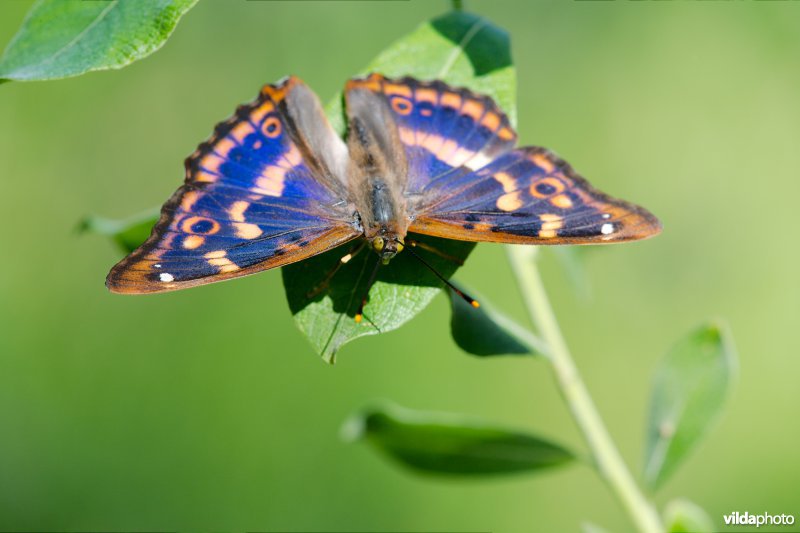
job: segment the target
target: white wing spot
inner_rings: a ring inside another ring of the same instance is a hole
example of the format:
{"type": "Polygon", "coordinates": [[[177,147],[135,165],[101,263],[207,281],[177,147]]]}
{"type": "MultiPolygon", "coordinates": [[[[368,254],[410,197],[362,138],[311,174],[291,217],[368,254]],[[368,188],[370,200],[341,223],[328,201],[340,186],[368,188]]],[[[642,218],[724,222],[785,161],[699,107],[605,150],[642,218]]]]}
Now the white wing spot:
{"type": "Polygon", "coordinates": [[[174,281],[174,276],[168,273],[162,273],[159,275],[159,279],[163,282],[170,282],[174,281]]]}
{"type": "Polygon", "coordinates": [[[610,223],[606,223],[601,226],[601,233],[604,235],[608,235],[614,232],[614,225],[610,223]]]}
{"type": "Polygon", "coordinates": [[[487,165],[493,161],[485,155],[479,152],[472,156],[464,162],[464,166],[474,171],[479,170],[483,168],[487,165]]]}
{"type": "Polygon", "coordinates": [[[609,219],[611,216],[612,215],[608,213],[604,213],[603,215],[602,213],[602,218],[605,219],[609,219]]]}

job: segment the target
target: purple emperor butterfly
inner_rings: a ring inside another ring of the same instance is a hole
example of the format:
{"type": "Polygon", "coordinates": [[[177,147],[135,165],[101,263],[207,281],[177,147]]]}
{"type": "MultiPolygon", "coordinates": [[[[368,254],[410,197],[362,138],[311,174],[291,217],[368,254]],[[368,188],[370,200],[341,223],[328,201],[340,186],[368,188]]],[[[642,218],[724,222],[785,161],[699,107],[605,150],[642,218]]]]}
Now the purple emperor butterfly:
{"type": "Polygon", "coordinates": [[[186,160],[186,180],[166,203],[149,239],[112,269],[105,282],[111,291],[121,293],[151,293],[180,289],[238,277],[300,261],[356,239],[356,248],[369,247],[377,253],[376,269],[414,242],[410,234],[421,234],[455,240],[528,244],[587,244],[619,242],[646,238],[660,233],[660,222],[644,208],[610,197],[594,188],[563,161],[542,147],[515,148],[517,137],[506,116],[490,98],[436,81],[425,82],[410,78],[388,79],[377,73],[347,82],[345,93],[349,135],[344,142],[327,122],[317,96],[295,76],[264,87],[255,102],[240,107],[233,117],[217,126],[211,138],[186,160]]]}

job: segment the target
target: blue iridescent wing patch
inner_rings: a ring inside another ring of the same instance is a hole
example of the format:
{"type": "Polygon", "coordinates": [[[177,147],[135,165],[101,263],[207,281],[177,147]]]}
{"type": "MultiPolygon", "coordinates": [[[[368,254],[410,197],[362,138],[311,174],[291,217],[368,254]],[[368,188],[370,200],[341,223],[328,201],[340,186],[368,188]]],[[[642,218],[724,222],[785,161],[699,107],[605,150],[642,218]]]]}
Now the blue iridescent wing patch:
{"type": "Polygon", "coordinates": [[[342,165],[341,157],[330,156],[347,150],[328,124],[313,94],[295,77],[279,84],[265,86],[255,101],[239,108],[233,117],[217,126],[212,137],[187,159],[185,183],[163,207],[160,219],[146,242],[112,269],[105,282],[111,291],[123,293],[145,293],[167,291],[241,276],[302,260],[355,238],[361,233],[346,206],[344,184],[334,177],[342,171],[329,168],[342,165]],[[309,148],[309,144],[326,145],[328,155],[318,157],[309,148]]]}

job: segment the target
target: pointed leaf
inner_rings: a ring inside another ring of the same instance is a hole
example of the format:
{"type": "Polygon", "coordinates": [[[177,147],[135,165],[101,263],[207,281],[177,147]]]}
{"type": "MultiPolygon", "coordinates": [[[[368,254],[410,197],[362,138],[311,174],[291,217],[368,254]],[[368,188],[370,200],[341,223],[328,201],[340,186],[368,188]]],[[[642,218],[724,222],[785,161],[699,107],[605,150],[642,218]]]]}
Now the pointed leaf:
{"type": "MultiPolygon", "coordinates": [[[[347,245],[282,269],[283,281],[290,309],[300,330],[306,335],[314,348],[327,362],[333,363],[336,351],[345,343],[361,336],[384,332],[395,329],[424,309],[438,292],[442,284],[435,275],[408,254],[400,254],[387,266],[381,268],[376,282],[369,293],[368,302],[364,309],[364,320],[358,324],[354,318],[362,298],[366,294],[369,278],[378,261],[378,256],[366,248],[336,272],[325,291],[311,295],[353,245],[347,245]]],[[[427,237],[414,237],[460,259],[464,260],[476,244],[459,241],[449,241],[427,237]]],[[[442,276],[449,277],[458,267],[456,263],[434,256],[426,259],[442,276]]]]}
{"type": "Polygon", "coordinates": [[[651,488],[656,488],[672,473],[689,452],[705,434],[720,413],[729,390],[736,368],[735,352],[732,340],[726,329],[718,325],[711,324],[699,328],[675,345],[662,361],[655,375],[648,423],[644,479],[651,488]]]}
{"type": "Polygon", "coordinates": [[[453,291],[450,292],[451,310],[451,333],[454,340],[461,349],[473,355],[484,356],[511,354],[537,355],[545,352],[545,347],[542,341],[507,316],[494,309],[490,303],[469,289],[464,289],[459,283],[458,288],[480,301],[480,307],[476,309],[453,291]]]}
{"type": "MultiPolygon", "coordinates": [[[[477,92],[490,95],[506,113],[512,125],[516,125],[516,73],[511,60],[510,37],[506,31],[496,26],[486,19],[471,13],[455,11],[422,24],[413,32],[397,41],[377,56],[359,75],[378,72],[390,77],[409,75],[421,79],[440,79],[454,86],[466,86],[477,92]]],[[[342,95],[338,94],[328,105],[330,123],[343,134],[345,128],[342,95]]]]}
{"type": "Polygon", "coordinates": [[[414,411],[391,405],[383,405],[364,410],[352,416],[343,426],[343,436],[349,440],[364,440],[387,455],[405,466],[415,470],[438,474],[471,476],[507,474],[519,472],[531,472],[566,463],[574,459],[573,454],[556,444],[524,432],[505,429],[456,415],[414,411]]]}
{"type": "MultiPolygon", "coordinates": [[[[420,264],[406,254],[400,254],[388,267],[383,269],[370,293],[364,321],[357,325],[353,318],[366,289],[366,284],[376,259],[374,253],[366,251],[343,267],[330,282],[329,290],[313,296],[308,293],[319,286],[339,259],[348,253],[350,247],[346,246],[317,258],[283,268],[283,278],[288,300],[297,325],[324,359],[332,363],[336,351],[344,344],[358,337],[396,329],[424,309],[443,285],[420,264]]],[[[508,34],[477,15],[461,12],[453,12],[423,24],[414,32],[398,41],[385,50],[361,73],[378,72],[390,76],[410,75],[422,79],[441,79],[455,86],[465,86],[490,96],[507,112],[513,124],[515,113],[515,72],[511,64],[508,34]]],[[[454,256],[463,262],[474,245],[439,239],[421,239],[446,254],[454,256]]],[[[344,129],[341,95],[337,95],[327,108],[330,121],[341,133],[344,129]]],[[[458,267],[457,263],[428,254],[426,258],[444,277],[450,277],[458,267]]]]}
{"type": "Polygon", "coordinates": [[[30,81],[62,78],[79,75],[90,71],[121,68],[154,52],[164,44],[183,15],[196,4],[197,0],[76,1],[72,0],[39,0],[29,11],[20,29],[8,45],[0,61],[0,80],[30,81]]]}
{"type": "Polygon", "coordinates": [[[147,212],[122,220],[118,220],[95,216],[88,216],[79,223],[78,232],[90,232],[111,237],[124,253],[130,253],[146,240],[150,233],[153,226],[158,218],[158,210],[154,209],[147,212]]]}

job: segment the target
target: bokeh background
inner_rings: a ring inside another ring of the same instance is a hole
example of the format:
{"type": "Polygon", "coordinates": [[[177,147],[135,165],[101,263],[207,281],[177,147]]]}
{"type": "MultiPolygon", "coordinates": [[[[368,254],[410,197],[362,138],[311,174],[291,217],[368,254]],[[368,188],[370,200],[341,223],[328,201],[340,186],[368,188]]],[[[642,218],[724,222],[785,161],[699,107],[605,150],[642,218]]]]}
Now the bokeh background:
{"type": "MultiPolygon", "coordinates": [[[[334,367],[323,364],[292,324],[278,272],[151,298],[107,294],[102,281],[120,253],[105,237],[76,235],[75,225],[87,213],[124,217],[160,204],[183,179],[182,161],[237,104],[252,99],[262,84],[294,72],[326,99],[389,43],[450,6],[444,1],[372,2],[226,2],[206,0],[187,15],[161,51],[125,69],[54,82],[4,84],[0,93],[0,530],[339,530],[489,531],[576,530],[584,518],[618,532],[631,526],[593,471],[581,464],[539,475],[475,481],[437,480],[408,473],[364,447],[341,442],[337,431],[348,414],[374,398],[388,398],[408,407],[467,413],[550,436],[581,450],[584,446],[542,360],[514,358],[478,359],[460,353],[448,334],[449,309],[443,295],[402,330],[358,341],[343,348],[334,367]]],[[[741,358],[741,376],[724,418],[656,498],[660,504],[683,495],[705,507],[720,527],[722,514],[738,511],[800,514],[800,439],[798,232],[800,108],[800,5],[796,2],[472,2],[465,6],[510,30],[519,80],[519,129],[523,142],[553,148],[602,189],[645,205],[664,220],[664,235],[647,242],[591,250],[584,255],[591,296],[580,297],[554,256],[545,256],[544,273],[566,336],[607,424],[632,468],[640,471],[650,375],[658,359],[675,340],[708,317],[723,317],[732,329],[741,358]]],[[[457,277],[521,319],[525,318],[500,245],[481,245],[457,277]]],[[[18,27],[31,2],[5,1],[0,6],[0,45],[5,46],[18,27]]]]}

